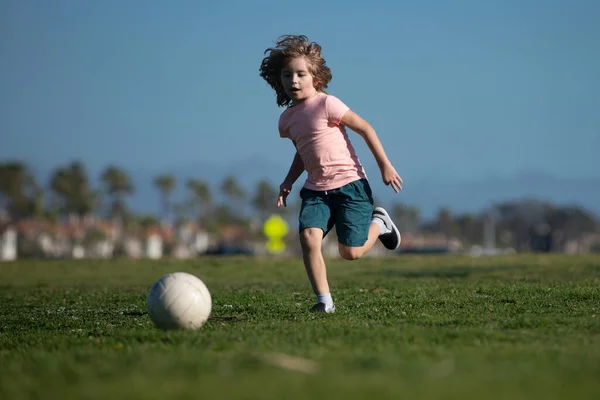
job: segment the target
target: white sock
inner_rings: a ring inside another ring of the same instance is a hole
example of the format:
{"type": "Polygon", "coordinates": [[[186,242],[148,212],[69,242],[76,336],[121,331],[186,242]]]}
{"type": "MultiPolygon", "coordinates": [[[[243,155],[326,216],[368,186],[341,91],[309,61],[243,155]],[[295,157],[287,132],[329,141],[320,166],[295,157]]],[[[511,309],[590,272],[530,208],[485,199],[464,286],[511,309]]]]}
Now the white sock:
{"type": "Polygon", "coordinates": [[[380,235],[385,234],[390,232],[391,230],[386,227],[383,221],[379,218],[373,218],[371,222],[375,223],[379,228],[380,232],[379,236],[380,235]]]}
{"type": "Polygon", "coordinates": [[[334,303],[333,302],[332,297],[330,293],[325,293],[327,294],[321,294],[317,295],[317,302],[325,304],[327,310],[328,309],[332,307],[334,303]]]}

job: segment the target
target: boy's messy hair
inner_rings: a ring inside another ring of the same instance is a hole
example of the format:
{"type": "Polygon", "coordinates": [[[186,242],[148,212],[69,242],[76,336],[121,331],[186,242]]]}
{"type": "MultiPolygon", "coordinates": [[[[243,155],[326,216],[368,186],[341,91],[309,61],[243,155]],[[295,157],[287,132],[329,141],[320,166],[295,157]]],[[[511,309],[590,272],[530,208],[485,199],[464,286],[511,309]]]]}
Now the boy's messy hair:
{"type": "Polygon", "coordinates": [[[265,50],[266,57],[262,61],[260,69],[260,76],[275,90],[277,98],[277,103],[279,107],[290,106],[291,100],[286,93],[281,83],[280,76],[281,71],[288,60],[300,57],[306,57],[308,61],[310,72],[313,77],[313,83],[317,91],[324,92],[332,78],[331,71],[321,54],[321,46],[314,42],[309,42],[307,37],[303,35],[283,35],[277,41],[275,47],[265,50]]]}

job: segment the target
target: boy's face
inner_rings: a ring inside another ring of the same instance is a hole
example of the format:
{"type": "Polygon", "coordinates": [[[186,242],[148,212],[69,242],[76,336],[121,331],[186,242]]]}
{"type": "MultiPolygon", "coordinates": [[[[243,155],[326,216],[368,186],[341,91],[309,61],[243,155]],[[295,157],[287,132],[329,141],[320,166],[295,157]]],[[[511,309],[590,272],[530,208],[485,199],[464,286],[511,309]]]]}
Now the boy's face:
{"type": "Polygon", "coordinates": [[[281,71],[280,78],[286,94],[291,98],[294,104],[300,103],[316,94],[316,91],[313,84],[313,77],[310,72],[310,66],[305,57],[298,57],[290,60],[286,63],[281,71]]]}

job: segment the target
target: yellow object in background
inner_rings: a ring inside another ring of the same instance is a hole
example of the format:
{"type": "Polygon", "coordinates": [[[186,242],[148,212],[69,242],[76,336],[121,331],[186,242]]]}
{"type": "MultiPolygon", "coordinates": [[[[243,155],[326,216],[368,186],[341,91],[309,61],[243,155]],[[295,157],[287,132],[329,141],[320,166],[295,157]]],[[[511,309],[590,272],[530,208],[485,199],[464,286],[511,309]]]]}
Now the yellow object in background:
{"type": "Polygon", "coordinates": [[[265,247],[269,253],[273,254],[282,253],[285,249],[285,244],[283,240],[282,240],[286,235],[288,231],[288,225],[282,217],[278,215],[271,215],[265,222],[263,226],[263,233],[267,236],[268,240],[265,247]]]}
{"type": "Polygon", "coordinates": [[[285,249],[285,243],[280,239],[269,239],[266,244],[266,248],[269,253],[273,254],[277,254],[283,252],[285,249]]]}

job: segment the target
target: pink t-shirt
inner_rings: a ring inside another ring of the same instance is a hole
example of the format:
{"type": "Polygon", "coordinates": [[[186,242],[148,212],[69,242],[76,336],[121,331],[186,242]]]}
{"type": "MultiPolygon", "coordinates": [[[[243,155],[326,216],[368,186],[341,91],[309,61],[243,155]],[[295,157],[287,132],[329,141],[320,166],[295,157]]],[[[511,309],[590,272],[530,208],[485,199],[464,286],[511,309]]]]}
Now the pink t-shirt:
{"type": "Polygon", "coordinates": [[[281,115],[279,121],[279,129],[281,137],[290,139],[296,143],[297,150],[304,163],[308,176],[304,186],[309,189],[320,191],[336,189],[349,183],[367,177],[365,172],[348,137],[345,127],[341,123],[342,117],[350,108],[335,96],[319,93],[317,95],[285,110],[281,115]]]}

